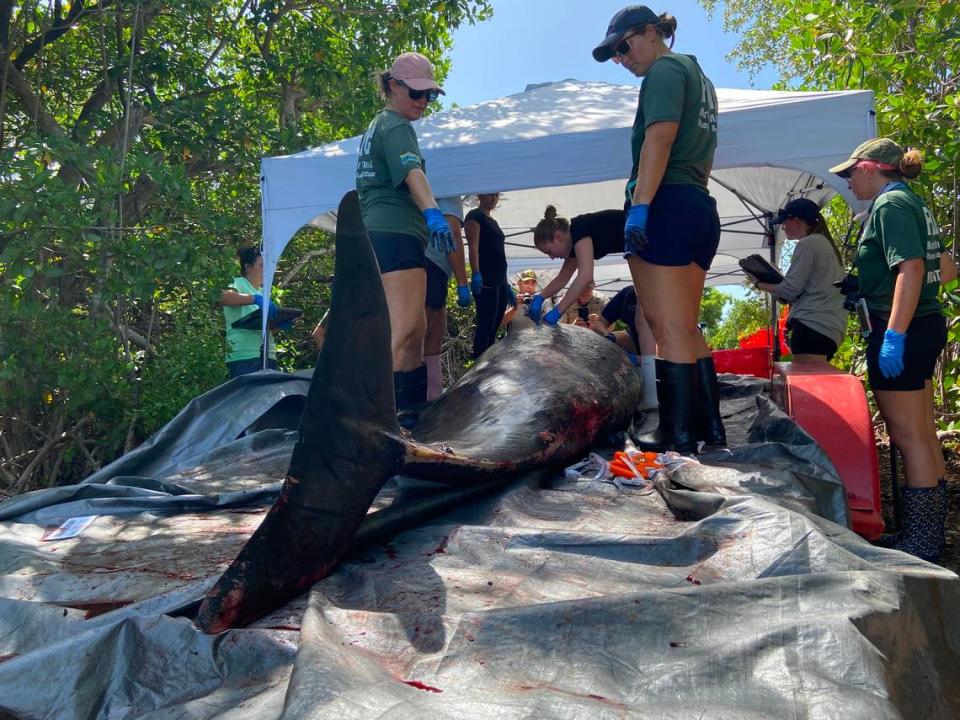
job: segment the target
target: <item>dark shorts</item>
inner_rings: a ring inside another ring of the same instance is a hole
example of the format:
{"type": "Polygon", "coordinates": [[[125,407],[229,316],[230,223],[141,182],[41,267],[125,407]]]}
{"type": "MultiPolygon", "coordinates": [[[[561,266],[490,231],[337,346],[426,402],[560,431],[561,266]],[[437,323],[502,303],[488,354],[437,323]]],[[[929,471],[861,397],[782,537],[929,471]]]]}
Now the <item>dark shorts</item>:
{"type": "Polygon", "coordinates": [[[646,231],[647,243],[643,249],[626,248],[625,257],[634,254],[651,264],[681,267],[695,263],[706,271],[710,266],[718,248],[721,230],[715,199],[698,187],[688,184],[678,185],[662,185],[658,190],[650,207],[646,231]]]}
{"type": "Polygon", "coordinates": [[[423,242],[417,237],[405,234],[379,231],[369,231],[368,234],[382,274],[401,270],[425,267],[426,260],[423,242]]]}
{"type": "MultiPolygon", "coordinates": [[[[230,379],[238,377],[242,375],[258,372],[262,369],[262,358],[256,358],[226,362],[230,379]]],[[[276,370],[278,366],[276,360],[268,358],[267,369],[276,370]]]]}
{"type": "Polygon", "coordinates": [[[896,378],[884,378],[879,369],[878,359],[888,319],[870,313],[872,330],[867,342],[866,355],[868,374],[871,388],[875,390],[912,391],[924,389],[926,381],[932,379],[936,362],[944,348],[947,340],[946,322],[944,316],[938,313],[913,318],[907,330],[904,351],[904,371],[896,378]]]}
{"type": "Polygon", "coordinates": [[[448,288],[448,283],[449,277],[443,270],[430,260],[426,260],[426,298],[425,303],[427,307],[437,310],[441,309],[445,307],[448,288]]]}
{"type": "Polygon", "coordinates": [[[789,331],[788,344],[792,354],[801,354],[824,355],[828,361],[832,359],[839,347],[833,340],[799,321],[790,318],[786,324],[789,331]]]}

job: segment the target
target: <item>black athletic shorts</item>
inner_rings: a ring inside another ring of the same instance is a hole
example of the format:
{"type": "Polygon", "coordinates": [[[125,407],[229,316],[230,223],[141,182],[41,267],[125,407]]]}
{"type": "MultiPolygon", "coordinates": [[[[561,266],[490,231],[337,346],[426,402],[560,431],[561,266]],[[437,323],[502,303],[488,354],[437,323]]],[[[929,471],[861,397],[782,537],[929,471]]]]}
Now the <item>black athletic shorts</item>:
{"type": "Polygon", "coordinates": [[[426,262],[424,244],[419,238],[406,234],[377,231],[367,231],[382,274],[401,270],[417,268],[424,268],[426,262]]]}
{"type": "Polygon", "coordinates": [[[715,199],[698,186],[686,184],[660,186],[650,206],[646,231],[647,242],[644,248],[626,247],[624,258],[634,254],[648,262],[656,265],[682,267],[694,262],[706,271],[710,266],[718,248],[721,230],[715,199]]]}
{"type": "Polygon", "coordinates": [[[787,327],[789,331],[788,344],[792,354],[802,354],[825,355],[831,361],[838,348],[837,342],[797,320],[790,318],[787,322],[787,327]]]}
{"type": "Polygon", "coordinates": [[[936,362],[944,348],[947,340],[946,322],[944,316],[938,313],[918,317],[914,317],[907,329],[903,360],[904,366],[903,372],[895,378],[884,378],[877,363],[888,319],[871,313],[870,317],[872,329],[867,342],[866,355],[869,381],[872,389],[877,390],[904,391],[924,390],[926,380],[932,379],[936,362]]]}
{"type": "Polygon", "coordinates": [[[448,288],[448,282],[449,278],[447,274],[431,260],[426,259],[426,298],[425,303],[427,307],[437,310],[441,309],[445,307],[448,288]]]}

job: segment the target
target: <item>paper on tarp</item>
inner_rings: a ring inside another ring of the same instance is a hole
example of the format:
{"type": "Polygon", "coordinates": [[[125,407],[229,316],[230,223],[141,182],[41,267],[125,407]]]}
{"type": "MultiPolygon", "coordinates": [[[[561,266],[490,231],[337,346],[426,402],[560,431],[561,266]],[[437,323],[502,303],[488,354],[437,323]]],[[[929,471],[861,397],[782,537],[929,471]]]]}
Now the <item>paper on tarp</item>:
{"type": "MultiPolygon", "coordinates": [[[[0,640],[0,697],[0,710],[25,718],[481,718],[706,718],[955,717],[960,715],[960,626],[954,613],[960,588],[955,574],[898,552],[873,547],[847,529],[842,489],[826,457],[796,425],[755,393],[763,385],[722,385],[723,409],[735,446],[658,476],[654,495],[587,481],[517,482],[497,494],[460,502],[454,509],[405,531],[386,541],[386,527],[308,594],[247,629],[206,637],[189,624],[189,609],[258,524],[264,506],[168,515],[103,515],[77,538],[40,544],[43,527],[0,521],[0,596],[0,640]],[[86,619],[113,601],[127,600],[123,607],[86,619]]],[[[152,480],[191,487],[234,488],[251,455],[221,451],[218,463],[152,480]]],[[[437,495],[425,488],[408,494],[409,507],[437,495]]],[[[407,512],[408,502],[382,504],[382,512],[407,512]]]]}

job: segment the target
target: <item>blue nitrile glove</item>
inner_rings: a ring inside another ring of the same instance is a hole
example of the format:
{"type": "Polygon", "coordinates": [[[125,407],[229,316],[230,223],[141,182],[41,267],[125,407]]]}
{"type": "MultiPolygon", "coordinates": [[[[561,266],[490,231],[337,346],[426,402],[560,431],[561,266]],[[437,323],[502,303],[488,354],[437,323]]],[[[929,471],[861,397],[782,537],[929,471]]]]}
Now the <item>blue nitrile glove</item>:
{"type": "Polygon", "coordinates": [[[557,325],[559,322],[562,316],[558,308],[552,308],[543,318],[544,322],[549,325],[557,325]]]}
{"type": "Polygon", "coordinates": [[[294,319],[291,319],[286,320],[282,321],[275,324],[274,329],[282,331],[287,331],[293,329],[294,319]]]}
{"type": "Polygon", "coordinates": [[[472,293],[478,297],[481,292],[483,284],[483,279],[481,273],[478,271],[473,273],[471,278],[470,285],[472,293]]]}
{"type": "Polygon", "coordinates": [[[539,324],[541,318],[542,308],[545,298],[537,293],[531,300],[528,311],[528,316],[534,323],[539,324]]]}
{"type": "Polygon", "coordinates": [[[439,208],[426,208],[422,213],[426,222],[430,235],[430,242],[433,248],[440,252],[447,253],[453,252],[455,249],[454,241],[450,227],[439,208]]]}
{"type": "Polygon", "coordinates": [[[459,307],[469,307],[471,303],[471,294],[469,286],[465,285],[457,285],[457,303],[459,307]]]}
{"type": "Polygon", "coordinates": [[[883,342],[879,352],[878,363],[881,374],[886,378],[894,378],[900,375],[904,368],[903,357],[905,345],[906,335],[891,329],[887,329],[884,334],[883,342]]]}
{"type": "Polygon", "coordinates": [[[627,357],[631,364],[635,366],[639,366],[640,362],[639,357],[634,353],[630,352],[626,352],[627,357]]]}
{"type": "Polygon", "coordinates": [[[255,306],[256,304],[260,309],[265,311],[269,320],[274,319],[278,313],[278,307],[270,300],[265,300],[261,294],[255,294],[253,297],[255,306]],[[265,301],[267,306],[266,310],[264,310],[265,301]]]}
{"type": "Polygon", "coordinates": [[[506,288],[507,292],[507,296],[508,302],[513,308],[517,308],[517,302],[516,295],[512,287],[508,285],[506,288]]]}
{"type": "Polygon", "coordinates": [[[624,232],[625,244],[624,249],[625,253],[638,254],[645,249],[647,242],[646,231],[649,208],[649,204],[640,204],[631,206],[627,214],[624,232]]]}

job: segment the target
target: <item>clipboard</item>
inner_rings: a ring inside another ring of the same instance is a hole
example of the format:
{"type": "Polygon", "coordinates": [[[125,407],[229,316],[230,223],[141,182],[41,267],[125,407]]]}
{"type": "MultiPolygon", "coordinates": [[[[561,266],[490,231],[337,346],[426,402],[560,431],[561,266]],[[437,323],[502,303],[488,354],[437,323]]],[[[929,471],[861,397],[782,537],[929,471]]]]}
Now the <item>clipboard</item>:
{"type": "MultiPolygon", "coordinates": [[[[254,311],[235,321],[231,325],[233,329],[254,330],[259,331],[262,326],[262,310],[258,308],[254,311]]],[[[273,324],[290,320],[300,317],[303,313],[303,309],[279,307],[275,318],[269,322],[273,324]]]]}
{"type": "Polygon", "coordinates": [[[772,265],[759,254],[754,254],[737,261],[741,268],[755,277],[761,282],[772,284],[778,284],[784,281],[784,277],[780,271],[772,265]]]}

